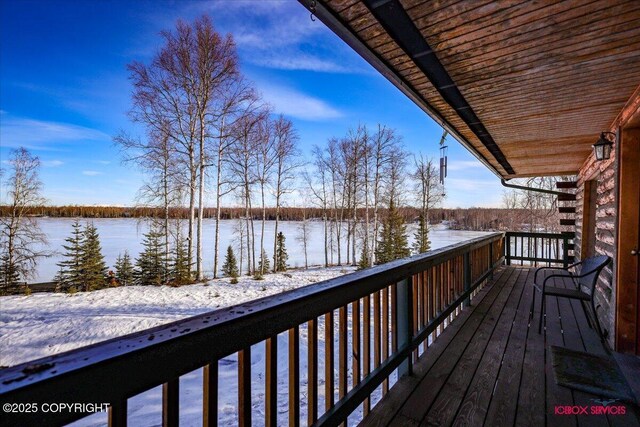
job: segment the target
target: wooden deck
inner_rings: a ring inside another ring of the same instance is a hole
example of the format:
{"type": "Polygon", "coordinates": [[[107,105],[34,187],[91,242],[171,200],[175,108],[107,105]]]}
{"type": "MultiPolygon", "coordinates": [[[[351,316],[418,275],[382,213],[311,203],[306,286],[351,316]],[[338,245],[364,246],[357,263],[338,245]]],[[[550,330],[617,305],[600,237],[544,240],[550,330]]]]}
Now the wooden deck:
{"type": "Polygon", "coordinates": [[[464,311],[435,341],[416,363],[412,375],[402,378],[362,422],[366,426],[407,426],[418,425],[441,426],[457,425],[470,426],[640,426],[637,407],[625,403],[627,415],[554,415],[556,405],[576,405],[585,406],[600,405],[596,396],[555,385],[548,346],[554,345],[600,354],[605,351],[595,331],[589,327],[579,302],[561,298],[547,297],[547,329],[540,335],[537,331],[539,304],[529,327],[529,310],[532,298],[534,269],[519,267],[503,267],[496,273],[494,282],[486,287],[474,298],[472,306],[464,311]]]}

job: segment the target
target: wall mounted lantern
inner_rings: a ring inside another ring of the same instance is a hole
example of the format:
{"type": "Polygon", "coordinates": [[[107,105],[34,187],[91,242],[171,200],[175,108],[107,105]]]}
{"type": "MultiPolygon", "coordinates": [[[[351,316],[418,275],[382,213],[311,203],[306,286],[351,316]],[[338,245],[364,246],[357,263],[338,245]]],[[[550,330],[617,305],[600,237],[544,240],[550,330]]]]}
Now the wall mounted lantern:
{"type": "Polygon", "coordinates": [[[600,135],[599,139],[593,146],[594,151],[597,162],[598,161],[606,160],[610,158],[612,147],[616,137],[616,133],[603,131],[600,135]]]}

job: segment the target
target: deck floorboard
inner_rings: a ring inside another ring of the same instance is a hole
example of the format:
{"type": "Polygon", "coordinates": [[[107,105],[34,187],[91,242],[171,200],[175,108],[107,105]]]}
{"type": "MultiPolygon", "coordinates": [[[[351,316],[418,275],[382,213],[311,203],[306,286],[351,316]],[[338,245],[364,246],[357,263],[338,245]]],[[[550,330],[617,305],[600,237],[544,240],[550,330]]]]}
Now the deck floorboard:
{"type": "Polygon", "coordinates": [[[607,415],[555,415],[555,405],[594,405],[599,396],[573,390],[557,385],[554,380],[549,347],[555,345],[597,354],[607,354],[595,330],[589,327],[580,302],[554,297],[547,297],[547,312],[542,334],[538,334],[539,296],[531,319],[529,313],[533,289],[533,269],[517,266],[501,267],[493,281],[476,296],[471,307],[465,309],[424,352],[414,366],[413,374],[400,380],[360,424],[366,426],[398,426],[417,425],[440,426],[592,426],[596,427],[617,426],[640,426],[637,407],[627,404],[627,415],[607,415]]]}

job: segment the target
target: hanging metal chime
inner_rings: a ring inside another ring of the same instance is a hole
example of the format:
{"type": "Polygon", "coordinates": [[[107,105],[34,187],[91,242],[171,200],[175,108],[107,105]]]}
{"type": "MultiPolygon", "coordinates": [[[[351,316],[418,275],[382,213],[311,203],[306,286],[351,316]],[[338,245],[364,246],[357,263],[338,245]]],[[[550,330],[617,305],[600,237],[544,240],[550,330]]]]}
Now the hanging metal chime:
{"type": "Polygon", "coordinates": [[[447,175],[447,152],[448,146],[444,145],[446,137],[449,133],[443,128],[443,133],[439,144],[440,146],[440,184],[444,185],[444,181],[447,175]]]}

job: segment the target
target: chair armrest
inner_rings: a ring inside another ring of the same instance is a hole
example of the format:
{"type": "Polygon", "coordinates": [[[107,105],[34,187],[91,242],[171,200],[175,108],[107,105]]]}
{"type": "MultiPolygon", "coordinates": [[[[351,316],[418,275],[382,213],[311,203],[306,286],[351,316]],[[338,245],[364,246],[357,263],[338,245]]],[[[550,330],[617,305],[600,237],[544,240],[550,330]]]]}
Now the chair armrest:
{"type": "Polygon", "coordinates": [[[539,271],[547,269],[558,270],[564,270],[566,271],[569,267],[566,268],[562,267],[541,267],[537,268],[534,274],[534,283],[537,283],[537,276],[539,271]]]}
{"type": "Polygon", "coordinates": [[[580,261],[575,263],[567,266],[568,267],[564,267],[562,268],[566,270],[568,269],[579,265],[584,263],[584,260],[582,260],[580,261]]]}
{"type": "Polygon", "coordinates": [[[547,279],[548,280],[552,278],[557,278],[559,277],[564,278],[568,278],[572,279],[572,281],[577,277],[569,273],[568,275],[560,274],[554,274],[547,276],[544,280],[542,286],[542,290],[544,294],[544,289],[546,286],[547,279]]]}

